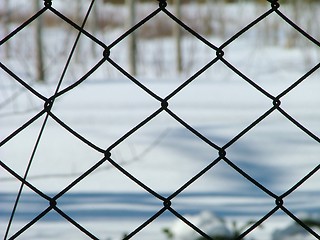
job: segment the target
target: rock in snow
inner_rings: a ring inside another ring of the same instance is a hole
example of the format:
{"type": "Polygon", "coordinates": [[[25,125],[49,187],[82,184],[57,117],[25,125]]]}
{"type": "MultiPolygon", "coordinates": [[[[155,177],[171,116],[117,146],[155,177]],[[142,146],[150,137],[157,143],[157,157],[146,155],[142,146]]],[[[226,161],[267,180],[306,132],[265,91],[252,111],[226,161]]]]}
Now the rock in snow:
{"type": "MultiPolygon", "coordinates": [[[[282,229],[275,230],[273,234],[272,235],[272,240],[313,240],[317,238],[314,236],[298,224],[298,223],[294,222],[287,226],[286,228],[282,229]]],[[[304,222],[307,225],[315,232],[319,235],[320,227],[319,229],[320,223],[320,218],[316,217],[308,216],[304,222]]]]}
{"type": "MultiPolygon", "coordinates": [[[[189,215],[183,216],[190,222],[211,237],[216,236],[220,236],[231,237],[231,232],[228,228],[223,220],[210,212],[205,211],[197,215],[189,215]]],[[[180,220],[177,220],[172,227],[172,231],[174,239],[181,240],[194,240],[200,237],[200,236],[197,232],[180,220]]]]}

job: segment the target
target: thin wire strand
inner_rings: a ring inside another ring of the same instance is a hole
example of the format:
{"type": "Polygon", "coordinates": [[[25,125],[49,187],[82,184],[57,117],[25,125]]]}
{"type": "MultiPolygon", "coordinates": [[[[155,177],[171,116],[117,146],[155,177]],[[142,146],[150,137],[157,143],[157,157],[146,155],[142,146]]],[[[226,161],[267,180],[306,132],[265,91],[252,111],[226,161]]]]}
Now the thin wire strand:
{"type": "Polygon", "coordinates": [[[25,182],[29,173],[32,164],[37,150],[44,131],[48,119],[48,115],[46,115],[41,127],[33,149],[24,174],[23,179],[25,181],[21,181],[20,187],[17,194],[11,214],[6,230],[4,239],[6,239],[8,235],[14,218],[17,208],[18,204],[20,200],[23,189],[25,185],[25,182]]]}
{"type": "MultiPolygon", "coordinates": [[[[26,180],[30,170],[37,150],[45,128],[48,120],[49,114],[48,112],[47,112],[39,133],[34,147],[26,169],[24,174],[23,179],[26,180]]],[[[24,181],[22,181],[20,186],[11,214],[6,230],[4,239],[6,239],[8,235],[15,215],[17,208],[24,186],[24,181]]],[[[56,89],[56,93],[57,93],[64,77],[67,69],[68,68],[76,47],[80,37],[81,31],[80,31],[76,39],[63,71],[59,82],[56,89]]],[[[91,10],[94,2],[94,0],[92,0],[91,4],[88,10],[85,18],[81,27],[83,29],[91,10]]],[[[53,104],[53,101],[50,103],[53,104]]],[[[41,14],[37,15],[40,16],[41,14]]],[[[47,9],[46,7],[45,10],[47,9]]]]}

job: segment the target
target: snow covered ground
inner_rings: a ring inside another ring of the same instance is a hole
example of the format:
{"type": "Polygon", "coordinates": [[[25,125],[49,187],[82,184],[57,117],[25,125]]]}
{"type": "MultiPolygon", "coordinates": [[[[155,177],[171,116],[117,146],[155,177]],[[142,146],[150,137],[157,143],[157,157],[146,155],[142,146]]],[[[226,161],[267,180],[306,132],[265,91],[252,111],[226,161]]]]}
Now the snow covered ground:
{"type": "MultiPolygon", "coordinates": [[[[218,156],[217,152],[192,134],[164,112],[111,151],[113,159],[122,164],[124,168],[150,187],[164,196],[168,196],[176,190],[218,156]]],[[[149,194],[107,163],[106,163],[77,185],[57,202],[62,209],[94,232],[102,239],[106,237],[115,237],[133,230],[163,207],[162,202],[149,194]],[[100,224],[91,225],[92,218],[100,224]]],[[[318,145],[279,113],[275,112],[228,149],[227,157],[265,186],[277,194],[282,194],[316,166],[319,153],[318,145]]],[[[92,84],[88,82],[57,100],[52,111],[63,121],[80,134],[103,149],[107,148],[114,142],[152,113],[159,108],[159,102],[151,98],[131,83],[98,83],[92,84]]],[[[271,107],[272,103],[241,80],[225,82],[198,82],[187,88],[169,102],[169,108],[209,139],[220,146],[224,145],[244,128],[271,107]]],[[[220,163],[173,200],[173,207],[182,214],[197,214],[203,211],[210,211],[229,221],[236,221],[240,224],[250,220],[257,220],[274,207],[274,200],[246,180],[224,163],[220,163]]],[[[49,119],[29,174],[30,182],[52,197],[91,166],[101,159],[102,155],[86,145],[67,132],[53,120],[49,119]]],[[[317,130],[319,115],[318,106],[320,96],[313,91],[319,87],[315,79],[308,80],[302,90],[283,100],[283,104],[288,106],[289,112],[310,129],[317,130]]],[[[22,176],[43,120],[43,117],[1,147],[1,159],[22,176]]],[[[285,201],[289,209],[295,213],[313,213],[319,210],[319,193],[318,189],[319,175],[315,175],[285,201]]],[[[16,215],[13,230],[21,226],[46,207],[48,203],[26,188],[16,215]]],[[[7,172],[1,169],[1,207],[2,211],[1,220],[3,227],[8,219],[19,183],[12,178],[7,172]]],[[[49,231],[39,230],[50,240],[50,232],[61,226],[61,236],[69,236],[77,232],[73,227],[63,228],[64,219],[53,213],[39,222],[39,229],[49,227],[49,231]]],[[[148,240],[151,233],[153,239],[165,239],[160,229],[170,226],[175,218],[170,214],[166,214],[137,236],[148,240]]],[[[5,127],[1,134],[3,139],[35,113],[30,112],[26,114],[1,118],[1,125],[5,127]]],[[[269,231],[268,225],[284,224],[282,218],[289,222],[288,218],[279,213],[279,217],[271,217],[264,225],[264,229],[256,229],[259,239],[269,239],[269,235],[262,232],[269,231]]],[[[150,84],[160,96],[164,96],[175,87],[176,82],[156,83],[150,84]]],[[[30,239],[44,239],[36,226],[26,232],[30,239]]],[[[282,84],[273,84],[270,90],[282,84]]],[[[42,101],[38,103],[41,110],[42,101]]]]}
{"type": "MultiPolygon", "coordinates": [[[[164,111],[111,149],[111,158],[140,181],[164,197],[168,197],[218,157],[219,152],[200,139],[164,111]]],[[[100,149],[107,149],[128,132],[161,107],[161,103],[106,64],[83,83],[55,100],[52,112],[63,122],[100,149]]],[[[273,106],[273,102],[222,64],[218,62],[168,101],[168,108],[209,140],[221,147],[225,145],[273,106]]],[[[163,207],[163,202],[136,184],[106,161],[98,168],[57,200],[59,208],[100,239],[121,239],[125,234],[133,231],[163,207]]],[[[319,164],[320,145],[294,125],[278,111],[274,111],[237,141],[227,148],[227,158],[268,189],[278,195],[283,194],[319,164]]],[[[228,232],[234,231],[232,223],[236,222],[238,227],[245,226],[248,221],[257,221],[275,207],[275,200],[247,180],[228,165],[221,161],[172,200],[172,208],[210,234],[213,227],[228,232]]],[[[84,143],[67,131],[53,119],[49,117],[34,157],[27,180],[52,198],[102,158],[103,154],[84,143]]],[[[259,47],[249,44],[257,41],[249,34],[240,38],[225,49],[225,58],[236,67],[275,97],[285,90],[319,62],[319,50],[313,48],[287,48],[276,46],[259,47]]],[[[43,109],[44,102],[14,82],[4,71],[0,71],[1,78],[6,80],[1,83],[0,134],[0,160],[22,176],[31,157],[38,134],[45,119],[45,114],[9,141],[2,142],[12,133],[43,109]],[[17,94],[12,101],[7,101],[17,94]]],[[[148,54],[142,55],[138,80],[163,99],[169,95],[194,73],[215,57],[215,52],[207,54],[209,48],[189,37],[183,39],[185,62],[188,71],[179,75],[174,72],[173,43],[171,38],[141,40],[140,45],[148,54]],[[159,73],[163,73],[159,78],[153,77],[159,73]]],[[[281,98],[281,107],[314,134],[319,137],[320,97],[319,71],[318,70],[296,88],[281,98]]],[[[19,239],[89,239],[58,214],[52,211],[23,234],[19,239]]],[[[316,173],[299,188],[284,199],[286,208],[295,214],[309,218],[320,211],[319,173],[316,173]]],[[[166,240],[163,229],[168,228],[180,239],[194,238],[192,230],[167,211],[137,234],[133,239],[166,240]]],[[[13,234],[48,207],[47,202],[25,186],[9,233],[13,234]]],[[[4,235],[17,192],[20,186],[19,182],[4,169],[0,167],[0,237],[4,235]]],[[[290,218],[280,210],[248,235],[248,239],[271,240],[274,229],[283,229],[293,222],[290,218]]],[[[50,75],[50,84],[33,84],[34,89],[49,98],[55,91],[61,66],[57,62],[49,71],[56,73],[50,75]]],[[[66,82],[60,88],[66,88],[85,73],[101,56],[89,58],[86,66],[73,63],[66,82]]],[[[57,51],[53,36],[64,38],[59,29],[47,29],[48,56],[58,52],[61,60],[61,49],[57,51]]],[[[18,70],[19,77],[28,78],[24,71],[24,63],[1,56],[1,63],[18,70]]],[[[126,67],[124,42],[114,48],[110,56],[122,66],[126,67]]],[[[219,46],[224,39],[209,36],[210,41],[219,46]]],[[[278,232],[278,240],[284,240],[290,231],[278,232]]]]}

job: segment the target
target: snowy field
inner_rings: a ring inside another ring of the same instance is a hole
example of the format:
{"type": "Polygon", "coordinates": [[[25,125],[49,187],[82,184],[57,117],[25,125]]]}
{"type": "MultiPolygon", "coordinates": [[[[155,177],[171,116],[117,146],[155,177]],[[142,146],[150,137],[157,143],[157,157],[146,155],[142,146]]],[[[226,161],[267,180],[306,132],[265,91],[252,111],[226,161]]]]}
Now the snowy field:
{"type": "MultiPolygon", "coordinates": [[[[168,197],[218,157],[218,151],[197,137],[164,110],[123,141],[117,141],[161,107],[161,103],[106,63],[83,83],[55,100],[52,113],[76,132],[100,149],[111,149],[111,158],[133,176],[163,197],[168,197]]],[[[46,121],[44,114],[8,142],[6,138],[43,109],[44,102],[15,82],[4,71],[0,70],[1,85],[0,132],[0,160],[20,175],[24,175],[42,125],[46,122],[41,139],[34,155],[27,180],[41,191],[52,198],[104,157],[103,154],[80,140],[65,129],[51,117],[46,121]]],[[[248,126],[273,107],[272,99],[268,98],[221,63],[217,63],[168,100],[168,108],[189,125],[221,148],[226,145],[248,126]]],[[[162,201],[147,192],[106,161],[57,200],[57,206],[69,216],[101,240],[117,240],[132,232],[156,213],[163,207],[162,201]]],[[[277,195],[285,193],[319,164],[320,144],[298,128],[276,109],[252,129],[227,148],[227,158],[270,191],[277,195]]],[[[257,221],[275,207],[275,200],[250,182],[221,160],[172,200],[172,207],[208,234],[219,231],[227,235],[236,229],[240,229],[250,221],[257,221]]],[[[279,95],[319,63],[319,49],[301,37],[301,46],[286,48],[282,43],[287,41],[283,38],[277,46],[259,44],[258,35],[265,28],[257,26],[258,30],[246,34],[225,48],[224,58],[274,97],[279,95]]],[[[173,38],[141,39],[138,46],[145,53],[140,55],[138,80],[162,99],[166,98],[186,80],[216,56],[215,52],[187,34],[183,40],[183,49],[185,70],[181,75],[174,71],[173,38]]],[[[318,137],[320,116],[319,71],[315,71],[305,81],[281,98],[281,107],[297,121],[318,137]]],[[[49,84],[32,83],[32,87],[47,98],[54,94],[66,56],[62,54],[67,47],[71,46],[73,38],[66,38],[64,31],[56,27],[45,30],[49,84]],[[57,45],[59,38],[66,45],[57,45]]],[[[319,186],[320,175],[316,173],[284,200],[285,207],[299,218],[320,220],[319,186]]],[[[52,210],[17,239],[89,239],[85,235],[52,210]]],[[[294,221],[280,210],[245,238],[258,240],[317,239],[295,226],[275,234],[275,230],[284,229],[294,221]],[[296,230],[296,235],[289,235],[296,230]]],[[[170,229],[176,239],[193,240],[200,236],[167,211],[131,239],[168,240],[163,229],[170,229]]],[[[25,186],[20,199],[9,236],[13,234],[48,207],[48,202],[25,186]]],[[[0,167],[0,237],[4,236],[20,183],[4,169],[0,167]]],[[[19,46],[20,39],[27,39],[28,31],[20,33],[12,40],[18,47],[21,58],[12,57],[8,59],[0,52],[1,63],[15,70],[18,76],[28,80],[32,78],[32,60],[26,61],[29,49],[19,46]]],[[[73,62],[60,89],[66,88],[89,70],[102,56],[90,56],[83,60],[88,52],[83,48],[80,62],[73,62]]],[[[126,69],[126,43],[124,40],[111,51],[111,58],[126,69]]],[[[111,43],[123,29],[111,29],[112,34],[103,36],[107,44],[111,43]]],[[[218,46],[227,39],[208,35],[208,40],[218,46]]],[[[227,14],[236,11],[236,4],[224,8],[227,14]]],[[[89,46],[89,41],[84,38],[81,46],[89,46]]],[[[250,11],[248,23],[256,12],[250,11]]],[[[284,22],[279,28],[290,29],[284,22]]],[[[240,5],[243,12],[246,6],[252,9],[250,5],[240,5]]],[[[234,29],[228,28],[232,35],[234,29]]],[[[319,228],[313,229],[320,234],[319,228]]]]}

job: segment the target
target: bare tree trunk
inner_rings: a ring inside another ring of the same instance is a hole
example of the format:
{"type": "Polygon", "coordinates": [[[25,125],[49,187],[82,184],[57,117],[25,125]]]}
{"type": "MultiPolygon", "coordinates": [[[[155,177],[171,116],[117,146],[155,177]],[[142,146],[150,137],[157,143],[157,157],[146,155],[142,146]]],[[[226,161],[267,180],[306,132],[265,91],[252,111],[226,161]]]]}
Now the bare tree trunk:
{"type": "Polygon", "coordinates": [[[213,5],[216,4],[216,0],[206,0],[205,5],[206,3],[206,10],[207,8],[205,19],[204,17],[205,34],[207,35],[211,35],[213,32],[211,24],[213,20],[212,19],[213,13],[213,9],[214,9],[213,5]]]}
{"type": "MultiPolygon", "coordinates": [[[[94,6],[93,4],[93,9],[91,29],[93,35],[96,36],[97,34],[97,30],[99,22],[98,15],[98,4],[100,4],[100,1],[95,1],[94,6]]],[[[96,46],[96,44],[93,40],[92,43],[91,48],[93,57],[96,57],[97,55],[96,50],[95,52],[96,46]]]]}
{"type": "MultiPolygon", "coordinates": [[[[45,80],[44,66],[43,59],[43,50],[42,31],[42,27],[43,23],[41,18],[38,18],[35,22],[35,42],[36,60],[35,58],[36,64],[36,80],[40,82],[46,81],[45,80]]],[[[39,0],[34,0],[34,7],[36,11],[39,11],[40,7],[40,3],[39,0]]]]}
{"type": "MultiPolygon", "coordinates": [[[[76,23],[81,26],[82,21],[82,17],[81,15],[82,11],[81,0],[76,0],[76,8],[75,6],[76,14],[76,23]]],[[[82,56],[81,52],[82,48],[81,45],[81,41],[78,41],[77,44],[77,49],[75,53],[75,59],[78,64],[81,60],[81,54],[82,56]]]]}
{"type": "MultiPolygon", "coordinates": [[[[136,62],[136,55],[137,51],[136,42],[136,36],[135,31],[128,36],[128,51],[129,69],[129,73],[133,75],[136,75],[137,71],[136,62]]],[[[126,0],[126,4],[129,12],[127,22],[127,28],[131,28],[134,25],[135,21],[135,15],[136,11],[135,6],[135,1],[133,0],[126,0]]]]}
{"type": "MultiPolygon", "coordinates": [[[[6,36],[10,33],[10,29],[11,15],[9,7],[9,0],[4,0],[4,35],[6,36]]],[[[10,57],[10,41],[7,41],[5,45],[5,57],[8,58],[10,57]]]]}
{"type": "MultiPolygon", "coordinates": [[[[176,49],[176,68],[177,72],[181,73],[183,69],[182,68],[182,59],[181,40],[181,29],[179,24],[175,24],[174,27],[174,33],[176,49]]],[[[175,6],[175,16],[179,19],[181,19],[181,0],[174,0],[175,6]]]]}
{"type": "Polygon", "coordinates": [[[219,10],[218,16],[219,30],[219,35],[223,38],[227,37],[226,36],[226,19],[225,6],[226,3],[223,1],[219,0],[216,4],[216,6],[219,10]]]}
{"type": "MultiPolygon", "coordinates": [[[[299,25],[300,17],[300,11],[302,11],[302,5],[301,1],[294,0],[290,0],[289,3],[291,4],[293,15],[292,19],[295,24],[299,25]]],[[[296,46],[298,45],[299,33],[294,29],[293,28],[288,37],[287,43],[287,47],[291,48],[296,46]]]]}

